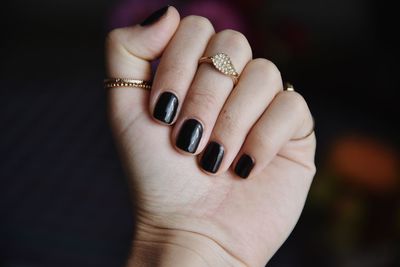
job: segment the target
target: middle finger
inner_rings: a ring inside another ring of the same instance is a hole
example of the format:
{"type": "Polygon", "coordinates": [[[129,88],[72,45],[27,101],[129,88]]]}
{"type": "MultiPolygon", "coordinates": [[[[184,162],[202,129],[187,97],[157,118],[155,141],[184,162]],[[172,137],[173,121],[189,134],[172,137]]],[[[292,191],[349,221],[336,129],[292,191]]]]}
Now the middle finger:
{"type": "MultiPolygon", "coordinates": [[[[234,86],[231,78],[215,69],[211,64],[203,63],[199,67],[194,79],[183,104],[181,112],[172,132],[172,139],[176,146],[180,151],[196,154],[200,153],[204,148],[209,138],[217,118],[225,102],[234,86]]],[[[218,53],[225,53],[229,56],[237,72],[240,74],[244,67],[252,58],[252,53],[250,45],[244,35],[236,31],[230,30],[224,30],[214,35],[211,39],[205,51],[205,56],[212,56],[218,53]]]]}

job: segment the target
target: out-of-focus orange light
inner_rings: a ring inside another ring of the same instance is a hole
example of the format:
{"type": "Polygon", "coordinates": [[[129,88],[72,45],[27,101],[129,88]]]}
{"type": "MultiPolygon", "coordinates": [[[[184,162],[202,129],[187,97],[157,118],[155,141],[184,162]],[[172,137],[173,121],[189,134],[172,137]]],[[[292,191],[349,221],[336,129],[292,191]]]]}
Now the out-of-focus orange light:
{"type": "Polygon", "coordinates": [[[334,170],[344,181],[353,185],[362,187],[373,192],[385,192],[390,191],[395,188],[399,181],[399,168],[398,164],[399,160],[398,156],[393,149],[379,140],[363,136],[352,135],[339,138],[334,144],[330,156],[330,163],[334,170]]]}

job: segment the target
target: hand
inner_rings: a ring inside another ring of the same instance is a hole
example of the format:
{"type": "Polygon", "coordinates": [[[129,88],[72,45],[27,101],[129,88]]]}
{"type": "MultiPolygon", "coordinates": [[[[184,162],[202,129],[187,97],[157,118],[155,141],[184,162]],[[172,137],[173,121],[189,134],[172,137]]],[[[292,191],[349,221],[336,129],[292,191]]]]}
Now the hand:
{"type": "Polygon", "coordinates": [[[253,59],[250,45],[242,34],[232,30],[215,33],[213,26],[205,17],[189,16],[181,20],[174,6],[164,9],[141,25],[113,30],[108,36],[106,44],[107,72],[108,77],[152,80],[150,61],[162,56],[156,72],[151,92],[137,88],[109,88],[109,118],[120,155],[132,186],[137,225],[133,251],[129,265],[139,266],[264,266],[288,236],[298,219],[304,204],[315,170],[314,162],[315,134],[308,135],[314,124],[305,100],[296,92],[283,91],[280,73],[274,64],[265,59],[253,59]],[[209,63],[197,64],[201,56],[211,56],[222,51],[230,56],[240,78],[235,88],[230,77],[219,72],[209,63]]]}

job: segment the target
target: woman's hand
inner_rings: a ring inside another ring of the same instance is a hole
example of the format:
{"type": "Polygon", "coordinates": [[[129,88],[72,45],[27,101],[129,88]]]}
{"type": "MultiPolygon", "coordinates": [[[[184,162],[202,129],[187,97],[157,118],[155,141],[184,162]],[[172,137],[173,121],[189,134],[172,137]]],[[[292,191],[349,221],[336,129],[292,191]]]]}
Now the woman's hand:
{"type": "Polygon", "coordinates": [[[216,33],[211,23],[204,17],[190,16],[181,20],[177,11],[173,6],[162,10],[140,25],[113,30],[109,35],[106,44],[107,70],[109,77],[152,80],[150,61],[162,56],[155,75],[151,92],[137,88],[109,88],[109,118],[117,145],[132,187],[137,225],[133,251],[130,261],[131,266],[264,266],[288,236],[299,218],[315,171],[314,161],[315,141],[314,134],[308,135],[314,125],[306,102],[297,92],[283,91],[280,73],[274,64],[264,58],[253,59],[250,45],[241,33],[231,30],[216,33]],[[241,78],[235,87],[230,77],[219,72],[209,63],[197,64],[202,56],[211,56],[221,52],[228,54],[241,78]]]}

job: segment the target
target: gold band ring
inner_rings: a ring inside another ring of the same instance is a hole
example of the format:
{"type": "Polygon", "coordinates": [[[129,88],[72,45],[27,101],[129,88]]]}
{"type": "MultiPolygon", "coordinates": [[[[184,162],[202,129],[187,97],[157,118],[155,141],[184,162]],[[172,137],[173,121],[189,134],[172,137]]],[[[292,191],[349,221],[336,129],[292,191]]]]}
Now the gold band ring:
{"type": "Polygon", "coordinates": [[[287,82],[285,82],[284,87],[284,91],[295,91],[294,88],[294,87],[291,83],[287,82]]]}
{"type": "Polygon", "coordinates": [[[224,53],[218,53],[213,56],[209,57],[203,57],[199,59],[199,64],[204,63],[210,63],[220,72],[228,76],[232,79],[234,85],[236,85],[238,81],[239,77],[239,75],[235,69],[233,65],[229,56],[224,53]]]}
{"type": "MultiPolygon", "coordinates": [[[[313,116],[311,116],[312,120],[312,128],[310,132],[304,136],[299,138],[291,139],[291,141],[295,141],[302,140],[310,136],[314,133],[315,125],[315,121],[313,116]]],[[[295,91],[294,87],[291,83],[287,82],[285,82],[284,87],[284,91],[288,91],[293,92],[295,91]]]]}
{"type": "Polygon", "coordinates": [[[314,133],[315,125],[315,121],[313,116],[311,116],[312,120],[312,127],[309,133],[302,137],[298,138],[293,138],[289,140],[293,141],[297,141],[305,139],[310,136],[314,133]]]}
{"type": "Polygon", "coordinates": [[[135,79],[123,78],[110,78],[104,80],[104,87],[108,89],[108,88],[123,87],[133,87],[140,88],[148,90],[150,90],[153,84],[149,81],[135,79]]]}

